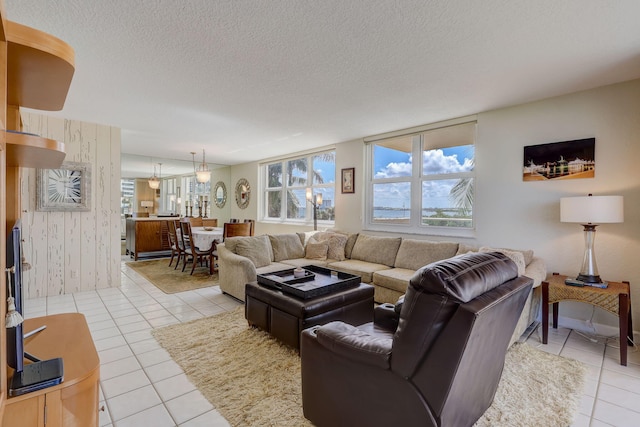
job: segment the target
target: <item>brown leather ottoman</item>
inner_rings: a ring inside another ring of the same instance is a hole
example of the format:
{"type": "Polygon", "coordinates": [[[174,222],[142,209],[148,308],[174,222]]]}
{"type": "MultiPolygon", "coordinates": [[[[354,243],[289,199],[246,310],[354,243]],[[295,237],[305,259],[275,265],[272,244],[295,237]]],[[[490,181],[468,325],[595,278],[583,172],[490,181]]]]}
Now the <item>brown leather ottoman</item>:
{"type": "Polygon", "coordinates": [[[250,325],[266,331],[287,345],[299,349],[300,335],[301,331],[312,326],[325,324],[329,322],[339,320],[356,326],[373,321],[374,303],[373,299],[374,291],[373,286],[361,283],[358,287],[348,289],[309,299],[302,299],[284,294],[277,290],[261,286],[255,282],[246,284],[245,317],[250,325]]]}

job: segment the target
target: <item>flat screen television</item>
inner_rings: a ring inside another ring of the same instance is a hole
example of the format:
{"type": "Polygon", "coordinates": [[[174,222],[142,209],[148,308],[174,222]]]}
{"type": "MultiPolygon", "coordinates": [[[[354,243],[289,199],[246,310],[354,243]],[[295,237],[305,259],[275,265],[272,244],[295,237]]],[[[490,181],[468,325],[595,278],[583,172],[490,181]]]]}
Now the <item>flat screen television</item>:
{"type": "MultiPolygon", "coordinates": [[[[23,316],[22,272],[21,222],[18,218],[7,237],[6,266],[9,269],[13,268],[7,276],[8,281],[7,286],[15,300],[16,310],[23,316]]],[[[24,349],[23,326],[21,324],[12,328],[7,328],[6,332],[7,340],[7,362],[9,366],[19,372],[24,370],[24,349]]]]}
{"type": "MultiPolygon", "coordinates": [[[[19,323],[17,327],[7,328],[7,364],[15,370],[9,383],[9,396],[16,396],[62,383],[63,378],[63,358],[57,358],[46,360],[41,360],[24,351],[24,342],[23,325],[19,323]],[[25,357],[34,363],[24,364],[25,357]]],[[[14,298],[16,310],[23,316],[23,297],[22,236],[21,221],[17,220],[7,237],[7,250],[6,265],[9,272],[7,286],[14,298]]],[[[44,329],[43,325],[26,335],[31,335],[44,329]]]]}

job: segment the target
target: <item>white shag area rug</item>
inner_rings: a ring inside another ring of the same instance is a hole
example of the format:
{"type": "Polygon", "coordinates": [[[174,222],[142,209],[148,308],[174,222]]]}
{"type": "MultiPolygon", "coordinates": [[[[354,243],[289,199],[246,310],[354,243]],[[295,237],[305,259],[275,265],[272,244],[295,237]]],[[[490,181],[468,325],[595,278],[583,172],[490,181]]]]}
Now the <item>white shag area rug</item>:
{"type": "MultiPolygon", "coordinates": [[[[153,335],[179,365],[202,393],[233,426],[313,426],[303,415],[301,389],[300,358],[296,351],[281,344],[266,333],[250,327],[244,318],[244,307],[233,311],[202,319],[154,330],[153,335]]],[[[476,423],[477,427],[514,427],[571,426],[581,396],[586,370],[581,362],[546,353],[525,344],[514,344],[507,353],[504,371],[493,404],[476,423]]]]}

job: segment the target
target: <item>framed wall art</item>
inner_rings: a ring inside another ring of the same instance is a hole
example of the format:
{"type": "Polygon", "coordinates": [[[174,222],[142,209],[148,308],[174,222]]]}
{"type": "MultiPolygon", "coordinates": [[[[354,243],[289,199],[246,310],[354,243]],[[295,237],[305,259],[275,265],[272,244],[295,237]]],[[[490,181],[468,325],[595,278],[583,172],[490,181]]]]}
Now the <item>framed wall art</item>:
{"type": "Polygon", "coordinates": [[[355,168],[345,168],[341,170],[341,181],[342,185],[341,190],[342,193],[355,193],[354,176],[355,168]]]}
{"type": "Polygon", "coordinates": [[[90,192],[91,186],[91,163],[69,162],[64,162],[59,169],[37,169],[36,196],[37,211],[90,211],[91,207],[91,196],[90,192]]]}
{"type": "Polygon", "coordinates": [[[535,145],[524,147],[523,181],[537,181],[594,178],[595,174],[595,138],[582,139],[535,145]]]}

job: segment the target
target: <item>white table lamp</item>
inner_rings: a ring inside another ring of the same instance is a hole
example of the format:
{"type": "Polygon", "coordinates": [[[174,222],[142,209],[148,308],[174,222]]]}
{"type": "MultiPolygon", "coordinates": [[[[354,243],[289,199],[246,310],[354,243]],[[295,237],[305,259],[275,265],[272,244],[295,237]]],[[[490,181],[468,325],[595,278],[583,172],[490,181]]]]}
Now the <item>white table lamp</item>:
{"type": "Polygon", "coordinates": [[[571,197],[561,198],[560,209],[561,222],[579,223],[583,225],[585,238],[585,249],[583,261],[581,269],[577,279],[587,283],[602,283],[598,272],[595,257],[594,249],[595,229],[597,225],[604,223],[622,223],[624,218],[623,211],[623,196],[594,196],[590,195],[582,197],[571,197]]]}

